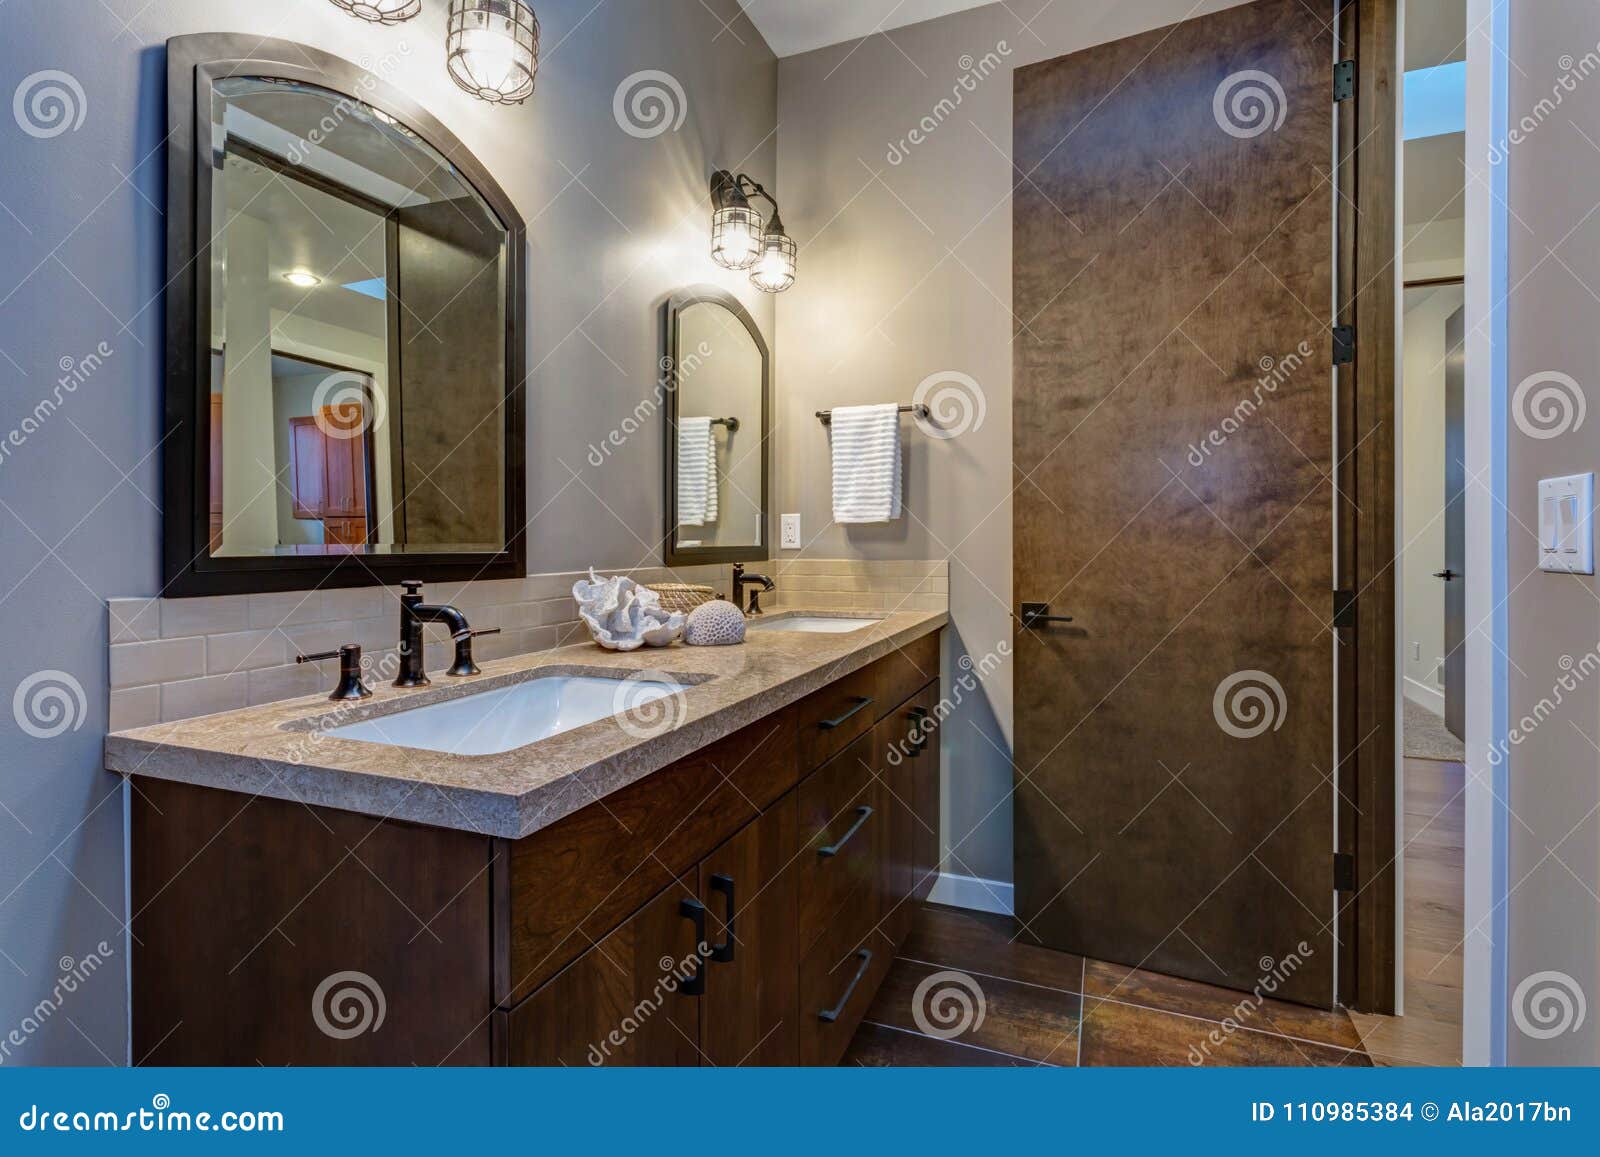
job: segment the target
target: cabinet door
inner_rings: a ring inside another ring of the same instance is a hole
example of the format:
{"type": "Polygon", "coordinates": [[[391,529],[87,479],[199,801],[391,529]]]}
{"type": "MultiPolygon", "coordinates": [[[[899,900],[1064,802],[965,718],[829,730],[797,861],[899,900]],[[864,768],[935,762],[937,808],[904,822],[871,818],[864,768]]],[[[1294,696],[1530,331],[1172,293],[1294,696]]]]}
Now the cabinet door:
{"type": "Polygon", "coordinates": [[[698,948],[709,937],[704,906],[697,900],[691,877],[669,887],[511,1012],[507,1060],[513,1065],[572,1066],[628,1065],[694,1066],[699,1064],[700,977],[706,965],[698,959],[698,948]]]}
{"type": "Polygon", "coordinates": [[[303,520],[318,520],[323,517],[326,500],[326,474],[324,438],[313,417],[293,417],[288,420],[290,436],[289,455],[292,517],[303,520]]]}
{"type": "Polygon", "coordinates": [[[704,860],[699,868],[700,896],[709,911],[709,927],[713,948],[701,1010],[701,1049],[705,1062],[719,1066],[792,1066],[798,1063],[796,886],[795,857],[797,838],[796,799],[792,792],[704,860]]]}
{"type": "Polygon", "coordinates": [[[800,839],[804,845],[797,861],[800,950],[805,953],[834,924],[847,900],[868,903],[874,921],[878,915],[887,837],[883,795],[878,780],[876,732],[869,730],[799,785],[796,793],[800,839]]]}
{"type": "Polygon", "coordinates": [[[933,682],[915,697],[911,711],[917,725],[919,736],[912,761],[913,797],[916,813],[914,852],[911,885],[913,899],[925,900],[934,887],[940,867],[941,779],[942,760],[938,726],[939,685],[933,682]]]}
{"type": "Polygon", "coordinates": [[[323,408],[319,424],[325,435],[325,469],[326,475],[324,517],[347,519],[364,518],[366,514],[366,468],[365,435],[362,407],[353,401],[323,408]]]}
{"type": "Polygon", "coordinates": [[[887,832],[882,882],[884,933],[898,946],[910,933],[916,903],[926,897],[933,887],[938,852],[939,752],[933,733],[937,686],[931,683],[878,723],[874,732],[887,832]]]}

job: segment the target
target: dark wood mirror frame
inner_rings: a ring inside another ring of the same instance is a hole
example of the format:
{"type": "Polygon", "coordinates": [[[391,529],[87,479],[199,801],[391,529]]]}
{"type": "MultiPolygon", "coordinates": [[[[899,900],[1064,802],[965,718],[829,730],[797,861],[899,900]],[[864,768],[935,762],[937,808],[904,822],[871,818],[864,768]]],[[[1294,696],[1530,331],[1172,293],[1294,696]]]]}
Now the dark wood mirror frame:
{"type": "Polygon", "coordinates": [[[696,286],[673,294],[663,306],[663,378],[666,395],[664,508],[666,520],[662,549],[664,565],[681,566],[766,560],[770,555],[769,461],[772,397],[771,353],[766,340],[751,314],[735,296],[714,286],[696,286]],[[762,358],[760,524],[763,543],[747,546],[677,548],[677,480],[676,459],[678,407],[679,317],[690,306],[707,303],[723,307],[739,320],[755,342],[762,358]]]}
{"type": "Polygon", "coordinates": [[[521,577],[526,574],[524,423],[526,252],[524,222],[514,205],[484,167],[453,134],[402,91],[348,60],[294,42],[239,34],[202,34],[174,37],[167,42],[167,164],[166,373],[163,426],[163,596],[178,597],[391,584],[405,578],[440,581],[521,577]],[[492,210],[506,229],[504,461],[504,548],[493,553],[211,557],[208,545],[211,263],[209,234],[211,187],[197,161],[212,152],[210,106],[215,82],[227,76],[266,77],[317,86],[379,109],[443,154],[492,210]]]}

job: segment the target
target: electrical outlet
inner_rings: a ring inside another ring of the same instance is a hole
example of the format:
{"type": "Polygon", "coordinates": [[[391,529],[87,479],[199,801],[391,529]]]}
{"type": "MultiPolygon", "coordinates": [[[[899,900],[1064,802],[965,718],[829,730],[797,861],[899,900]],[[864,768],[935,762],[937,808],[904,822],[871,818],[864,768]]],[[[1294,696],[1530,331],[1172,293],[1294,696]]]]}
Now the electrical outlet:
{"type": "Polygon", "coordinates": [[[801,515],[797,513],[786,513],[781,515],[781,539],[780,544],[782,549],[801,549],[801,515]]]}

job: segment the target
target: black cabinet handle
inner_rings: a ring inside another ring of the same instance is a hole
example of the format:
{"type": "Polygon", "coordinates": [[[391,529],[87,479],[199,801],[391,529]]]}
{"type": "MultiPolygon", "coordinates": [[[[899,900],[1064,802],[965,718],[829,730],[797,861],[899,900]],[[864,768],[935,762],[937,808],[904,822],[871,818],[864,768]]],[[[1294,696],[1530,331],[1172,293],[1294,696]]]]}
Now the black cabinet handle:
{"type": "Polygon", "coordinates": [[[928,745],[928,737],[930,713],[927,709],[919,706],[910,709],[909,716],[913,722],[912,757],[921,757],[928,745]]]}
{"type": "Polygon", "coordinates": [[[861,962],[849,985],[834,1008],[821,1010],[818,1015],[820,1020],[831,1023],[837,1021],[847,1005],[854,992],[870,967],[873,955],[872,950],[863,948],[855,953],[861,962]]]}
{"type": "Polygon", "coordinates": [[[1439,572],[1435,572],[1432,577],[1438,578],[1448,582],[1460,576],[1450,568],[1439,572]]]}
{"type": "Polygon", "coordinates": [[[856,808],[857,819],[837,843],[819,848],[818,855],[824,858],[828,858],[838,855],[843,848],[873,814],[873,807],[864,805],[856,808]]]}
{"type": "Polygon", "coordinates": [[[695,932],[695,947],[692,954],[696,966],[694,975],[682,981],[679,990],[683,995],[699,997],[705,993],[706,910],[704,905],[695,900],[686,898],[680,901],[680,915],[693,921],[695,932]]]}
{"type": "Polygon", "coordinates": [[[722,893],[725,897],[724,921],[725,931],[725,938],[722,943],[713,947],[710,956],[711,960],[721,963],[732,963],[735,958],[735,917],[736,913],[735,884],[733,877],[722,874],[712,875],[709,884],[710,891],[722,893]]]}
{"type": "Polygon", "coordinates": [[[873,696],[860,697],[854,706],[838,717],[821,721],[818,726],[824,730],[831,730],[837,728],[854,716],[873,702],[873,696]]]}

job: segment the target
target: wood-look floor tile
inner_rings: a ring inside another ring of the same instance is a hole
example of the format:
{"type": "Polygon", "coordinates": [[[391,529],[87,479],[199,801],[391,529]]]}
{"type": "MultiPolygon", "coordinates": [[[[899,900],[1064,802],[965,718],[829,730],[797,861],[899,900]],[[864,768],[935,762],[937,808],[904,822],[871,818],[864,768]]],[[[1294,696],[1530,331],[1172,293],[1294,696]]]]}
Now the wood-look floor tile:
{"type": "Polygon", "coordinates": [[[922,1035],[864,1021],[853,1039],[841,1064],[875,1067],[1036,1067],[1034,1063],[954,1041],[939,1040],[922,1035]]]}
{"type": "Polygon", "coordinates": [[[1257,1008],[1251,995],[1192,981],[1093,960],[1088,961],[1085,974],[1085,995],[1091,998],[1097,996],[1216,1021],[1234,1018],[1241,1026],[1300,1038],[1346,1049],[1361,1047],[1361,1037],[1344,1012],[1315,1009],[1266,998],[1257,1008]]]}
{"type": "Polygon", "coordinates": [[[1111,1002],[1097,1002],[1092,996],[1085,999],[1080,1064],[1087,1066],[1366,1066],[1371,1063],[1360,1050],[1337,1049],[1244,1029],[1229,1034],[1222,1025],[1158,1010],[1111,1002]]]}
{"type": "Polygon", "coordinates": [[[952,968],[1075,992],[1079,990],[1084,960],[1075,954],[1057,951],[1017,939],[1017,924],[1013,918],[935,905],[924,905],[900,956],[952,968]]]}
{"type": "Polygon", "coordinates": [[[972,993],[971,1008],[981,1007],[975,994],[981,994],[982,1019],[965,1017],[972,1025],[952,1040],[1040,1063],[1072,1066],[1076,1059],[1080,997],[1073,993],[986,976],[967,976],[975,988],[956,978],[929,983],[919,996],[919,985],[943,972],[959,972],[945,966],[919,963],[897,958],[865,1018],[877,1024],[913,1031],[925,1031],[924,1024],[939,1029],[954,1027],[956,1016],[965,1014],[953,1000],[940,1005],[933,1000],[940,991],[972,993]],[[942,1019],[936,1014],[942,1006],[952,1019],[942,1019]]]}

